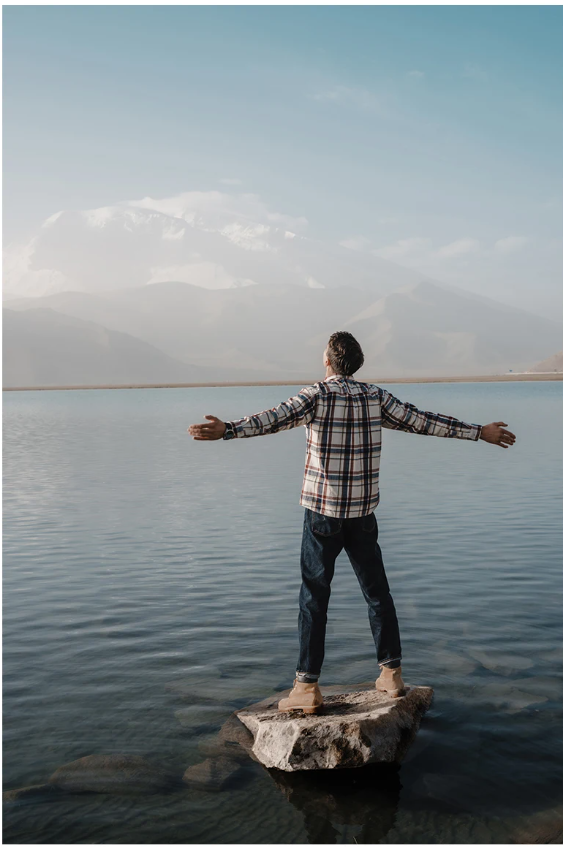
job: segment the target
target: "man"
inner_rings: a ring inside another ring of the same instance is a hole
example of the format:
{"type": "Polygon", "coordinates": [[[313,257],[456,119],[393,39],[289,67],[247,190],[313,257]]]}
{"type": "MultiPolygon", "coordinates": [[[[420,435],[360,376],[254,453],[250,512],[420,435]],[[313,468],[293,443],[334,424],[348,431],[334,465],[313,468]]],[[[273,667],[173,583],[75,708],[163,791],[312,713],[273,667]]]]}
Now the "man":
{"type": "Polygon", "coordinates": [[[411,404],[402,402],[379,386],[354,380],[353,375],[363,364],[364,356],[360,344],[349,332],[337,332],[331,335],[323,355],[325,379],[301,390],[298,394],[276,407],[242,419],[224,422],[211,415],[204,416],[210,423],[191,425],[188,430],[195,440],[225,440],[271,434],[302,425],[306,427],[307,456],[300,504],[305,507],[301,559],[302,582],[299,600],[299,657],[293,691],[278,703],[281,711],[319,712],[323,702],[318,682],[323,661],[328,604],[336,557],[345,548],[368,605],[369,620],[381,673],[375,684],[377,689],[393,697],[401,696],[405,691],[401,673],[401,648],[397,618],[377,540],[378,530],[374,510],[379,501],[378,482],[382,427],[421,434],[488,442],[506,448],[515,443],[515,435],[504,428],[507,424],[500,422],[484,425],[468,424],[451,417],[419,410],[411,404]]]}

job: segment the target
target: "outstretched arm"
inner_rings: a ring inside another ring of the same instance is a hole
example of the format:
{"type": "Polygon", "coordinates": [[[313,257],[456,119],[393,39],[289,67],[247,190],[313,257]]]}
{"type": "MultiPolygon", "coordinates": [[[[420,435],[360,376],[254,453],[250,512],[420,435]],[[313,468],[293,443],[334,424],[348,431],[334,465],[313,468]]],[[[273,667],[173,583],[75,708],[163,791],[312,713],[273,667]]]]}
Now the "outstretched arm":
{"type": "Polygon", "coordinates": [[[196,440],[218,440],[227,437],[249,437],[274,433],[309,423],[314,417],[316,406],[316,391],[313,386],[302,389],[299,393],[273,408],[254,415],[231,421],[224,422],[212,415],[204,416],[211,423],[191,425],[188,429],[189,434],[196,440]]]}
{"type": "Polygon", "coordinates": [[[469,424],[452,417],[430,412],[421,411],[412,404],[402,402],[388,392],[382,389],[378,389],[380,394],[383,427],[427,435],[464,439],[476,441],[480,439],[506,448],[515,442],[515,435],[507,430],[501,428],[507,426],[504,422],[498,422],[485,425],[469,424]]]}

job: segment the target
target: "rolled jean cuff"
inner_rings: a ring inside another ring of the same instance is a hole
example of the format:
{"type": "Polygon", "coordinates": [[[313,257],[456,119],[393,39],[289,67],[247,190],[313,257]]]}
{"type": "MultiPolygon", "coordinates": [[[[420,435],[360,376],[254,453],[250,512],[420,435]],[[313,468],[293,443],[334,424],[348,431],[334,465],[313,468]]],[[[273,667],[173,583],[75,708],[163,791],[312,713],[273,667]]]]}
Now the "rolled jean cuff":
{"type": "Polygon", "coordinates": [[[320,674],[316,674],[307,672],[296,671],[296,678],[298,682],[303,683],[310,683],[317,682],[319,678],[320,674]]]}
{"type": "Polygon", "coordinates": [[[380,667],[384,666],[390,669],[398,669],[401,665],[401,659],[400,658],[396,659],[386,660],[379,663],[380,667]]]}

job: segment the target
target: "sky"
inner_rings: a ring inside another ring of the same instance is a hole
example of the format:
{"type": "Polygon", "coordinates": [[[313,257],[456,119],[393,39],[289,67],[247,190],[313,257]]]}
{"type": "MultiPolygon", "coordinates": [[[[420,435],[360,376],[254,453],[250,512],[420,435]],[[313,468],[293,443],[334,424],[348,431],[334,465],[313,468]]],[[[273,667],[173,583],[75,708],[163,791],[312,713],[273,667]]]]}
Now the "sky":
{"type": "Polygon", "coordinates": [[[562,258],[563,254],[562,149],[563,8],[555,6],[7,6],[3,8],[4,88],[4,244],[27,241],[47,217],[63,209],[90,209],[145,197],[172,197],[188,191],[221,192],[240,199],[253,194],[273,213],[307,220],[303,230],[309,237],[367,251],[451,283],[546,316],[563,317],[562,258]]]}

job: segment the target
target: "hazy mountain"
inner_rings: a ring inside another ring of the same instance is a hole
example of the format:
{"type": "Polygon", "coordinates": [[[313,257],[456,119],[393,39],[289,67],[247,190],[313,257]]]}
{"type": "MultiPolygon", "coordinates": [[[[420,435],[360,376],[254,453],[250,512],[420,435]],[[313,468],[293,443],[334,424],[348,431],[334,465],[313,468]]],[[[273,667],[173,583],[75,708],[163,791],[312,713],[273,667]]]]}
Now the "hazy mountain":
{"type": "MultiPolygon", "coordinates": [[[[142,382],[155,381],[154,373],[167,371],[163,381],[196,381],[177,368],[201,368],[202,380],[307,380],[313,375],[322,375],[321,353],[331,332],[347,327],[357,335],[365,350],[366,363],[360,375],[370,379],[382,376],[484,374],[523,369],[562,346],[562,325],[431,280],[371,254],[316,242],[303,236],[304,222],[269,212],[253,194],[234,198],[217,192],[192,192],[163,200],[146,199],[93,210],[57,213],[46,221],[29,244],[7,250],[4,293],[10,311],[42,307],[98,327],[96,336],[91,326],[64,324],[65,344],[57,350],[87,347],[90,353],[61,369],[65,377],[84,368],[83,381],[99,377],[95,360],[113,383],[121,382],[124,368],[142,382]],[[127,363],[114,338],[111,347],[117,370],[108,372],[108,346],[99,341],[102,332],[126,334],[131,351],[127,363]],[[152,346],[138,349],[139,361],[134,361],[133,340],[152,346]]],[[[20,356],[36,361],[31,324],[20,323],[20,333],[9,334],[7,352],[16,363],[9,346],[17,343],[20,356]]],[[[35,317],[37,332],[46,332],[56,319],[35,317]]]]}
{"type": "Polygon", "coordinates": [[[86,384],[87,385],[156,382],[205,381],[207,377],[206,368],[192,367],[174,360],[145,342],[122,333],[110,330],[91,322],[82,321],[46,308],[34,308],[21,312],[3,308],[3,387],[86,384]]]}
{"type": "Polygon", "coordinates": [[[380,299],[347,321],[344,327],[360,338],[368,362],[377,364],[378,373],[422,375],[488,374],[524,369],[527,362],[558,345],[563,337],[563,326],[532,314],[456,289],[447,289],[425,281],[380,299]]]}
{"type": "Polygon", "coordinates": [[[296,286],[255,286],[223,290],[208,290],[183,283],[168,282],[96,295],[79,292],[66,292],[45,297],[10,301],[10,309],[23,310],[41,305],[79,319],[88,320],[147,342],[176,360],[207,367],[211,379],[228,379],[224,369],[240,369],[240,380],[307,378],[321,372],[321,355],[329,335],[337,329],[349,329],[357,336],[365,351],[367,361],[359,375],[369,378],[415,375],[474,375],[525,369],[530,360],[542,358],[561,343],[563,327],[545,319],[452,289],[448,290],[430,283],[420,283],[374,301],[367,292],[349,288],[313,289],[296,286]]]}
{"type": "Polygon", "coordinates": [[[530,368],[527,372],[532,373],[543,373],[556,372],[563,373],[563,351],[559,351],[559,352],[541,361],[530,368]]]}
{"type": "Polygon", "coordinates": [[[168,282],[96,295],[77,292],[66,292],[45,297],[10,301],[9,308],[22,309],[42,305],[81,319],[92,320],[111,329],[118,330],[149,342],[176,359],[216,368],[235,367],[258,372],[267,371],[272,379],[284,379],[287,373],[316,373],[321,365],[322,350],[315,338],[320,335],[326,340],[336,325],[370,303],[369,294],[353,289],[312,289],[290,285],[260,286],[222,290],[209,290],[183,283],[168,282]]]}

